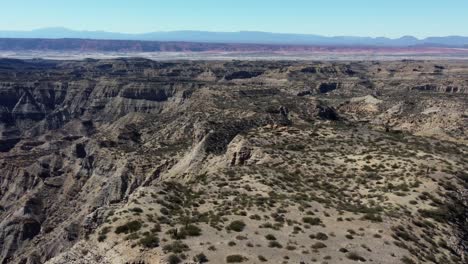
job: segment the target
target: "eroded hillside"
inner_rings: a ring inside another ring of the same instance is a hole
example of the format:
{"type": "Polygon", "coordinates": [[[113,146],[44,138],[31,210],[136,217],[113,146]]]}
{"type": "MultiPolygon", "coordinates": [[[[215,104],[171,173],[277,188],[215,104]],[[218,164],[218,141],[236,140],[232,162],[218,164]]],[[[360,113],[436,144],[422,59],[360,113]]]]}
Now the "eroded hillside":
{"type": "Polygon", "coordinates": [[[467,170],[468,66],[461,62],[424,62],[418,61],[333,63],[309,62],[158,62],[140,59],[74,61],[0,60],[0,263],[162,263],[196,262],[295,263],[464,263],[468,249],[467,170]]]}

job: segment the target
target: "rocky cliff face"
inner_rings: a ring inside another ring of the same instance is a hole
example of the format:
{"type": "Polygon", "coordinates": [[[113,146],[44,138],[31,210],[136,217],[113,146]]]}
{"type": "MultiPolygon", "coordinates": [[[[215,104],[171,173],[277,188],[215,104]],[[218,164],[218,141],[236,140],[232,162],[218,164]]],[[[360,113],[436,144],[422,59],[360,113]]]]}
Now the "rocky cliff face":
{"type": "Polygon", "coordinates": [[[320,232],[331,239],[327,249],[316,241],[312,250],[321,257],[331,257],[338,262],[356,258],[382,258],[382,263],[395,263],[393,258],[409,261],[461,261],[466,253],[466,236],[467,106],[468,68],[461,63],[400,62],[324,63],[272,62],[158,62],[141,59],[74,61],[0,60],[0,263],[164,263],[171,253],[173,258],[193,257],[189,247],[201,251],[216,263],[222,263],[230,252],[246,252],[245,261],[255,262],[260,252],[270,259],[278,257],[275,243],[250,253],[246,249],[264,240],[261,219],[277,222],[271,229],[276,236],[289,240],[280,251],[293,262],[305,261],[307,240],[314,222],[323,226],[320,232]],[[346,222],[357,229],[368,226],[377,233],[372,239],[388,239],[388,250],[379,247],[377,242],[362,252],[350,238],[344,238],[347,225],[339,222],[354,218],[346,222]],[[252,241],[245,245],[239,241],[228,247],[218,232],[237,232],[228,224],[232,220],[246,221],[252,241]],[[179,242],[196,233],[194,224],[204,228],[198,239],[179,242]],[[409,230],[416,236],[431,236],[438,241],[414,239],[409,230]],[[336,188],[346,190],[340,198],[334,194],[336,188]],[[249,210],[234,206],[233,201],[248,206],[249,210]],[[325,215],[323,219],[310,220],[314,214],[325,215]],[[292,237],[284,237],[294,225],[292,237]],[[342,220],[324,220],[332,215],[342,220]],[[443,246],[435,250],[432,242],[443,246]],[[304,223],[296,223],[294,219],[304,219],[304,223]],[[385,206],[376,206],[379,199],[385,206]]]}

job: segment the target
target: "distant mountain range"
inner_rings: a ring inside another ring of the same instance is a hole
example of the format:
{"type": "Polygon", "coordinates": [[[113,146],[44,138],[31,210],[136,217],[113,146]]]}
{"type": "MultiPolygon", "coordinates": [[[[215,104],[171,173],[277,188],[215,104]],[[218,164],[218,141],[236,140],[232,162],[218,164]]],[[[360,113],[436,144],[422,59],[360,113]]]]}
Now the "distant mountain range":
{"type": "Polygon", "coordinates": [[[393,39],[384,37],[379,37],[375,38],[369,37],[338,36],[330,37],[317,35],[305,34],[274,33],[249,31],[231,32],[184,31],[154,32],[150,33],[134,34],[119,33],[100,31],[77,31],[64,28],[46,28],[29,31],[0,31],[0,38],[17,38],[61,39],[66,38],[77,39],[122,40],[155,41],[215,43],[258,44],[306,45],[321,46],[364,46],[387,47],[412,47],[416,46],[433,47],[468,48],[468,37],[458,36],[432,37],[421,39],[416,38],[412,36],[405,36],[393,39]]]}

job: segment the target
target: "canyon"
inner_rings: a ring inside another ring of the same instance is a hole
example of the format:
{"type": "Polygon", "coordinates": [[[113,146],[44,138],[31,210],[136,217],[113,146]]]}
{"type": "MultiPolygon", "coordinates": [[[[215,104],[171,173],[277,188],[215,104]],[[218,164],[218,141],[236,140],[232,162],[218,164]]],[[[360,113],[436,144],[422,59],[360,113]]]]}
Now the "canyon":
{"type": "MultiPolygon", "coordinates": [[[[468,65],[462,61],[397,60],[393,61],[156,61],[140,58],[74,60],[0,59],[0,263],[140,263],[272,263],[462,263],[467,260],[468,222],[468,65]]],[[[152,46],[151,49],[170,51],[220,48],[211,44],[182,44],[169,46],[152,46]]],[[[50,42],[38,41],[33,45],[49,48],[59,43],[71,48],[70,39],[50,42]]],[[[80,41],[77,50],[102,50],[97,42],[80,41]]],[[[131,50],[147,50],[141,42],[133,42],[131,50]]],[[[238,45],[224,44],[223,49],[240,50],[238,45]]],[[[113,50],[127,50],[118,46],[113,50]]]]}

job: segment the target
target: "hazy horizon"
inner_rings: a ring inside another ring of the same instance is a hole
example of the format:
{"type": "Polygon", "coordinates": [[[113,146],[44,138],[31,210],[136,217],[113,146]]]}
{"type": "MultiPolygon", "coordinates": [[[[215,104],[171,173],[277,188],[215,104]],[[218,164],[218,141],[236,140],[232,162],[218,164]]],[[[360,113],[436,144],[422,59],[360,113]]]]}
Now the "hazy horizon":
{"type": "Polygon", "coordinates": [[[468,22],[468,17],[465,13],[468,8],[468,2],[455,0],[439,1],[409,1],[397,0],[383,3],[369,0],[353,1],[334,0],[325,2],[316,2],[301,0],[290,0],[286,7],[282,1],[251,1],[243,0],[227,3],[211,0],[204,0],[189,2],[179,0],[171,1],[148,1],[140,0],[132,1],[114,0],[90,1],[92,0],[70,1],[49,0],[45,1],[20,0],[13,2],[2,3],[2,7],[4,11],[0,20],[0,31],[27,31],[45,28],[65,28],[80,31],[101,31],[132,34],[154,32],[185,31],[233,32],[246,31],[297,34],[311,34],[325,36],[355,36],[399,38],[403,36],[413,36],[419,39],[434,36],[468,36],[468,30],[465,26],[468,22]]]}
{"type": "Polygon", "coordinates": [[[468,33],[464,35],[463,34],[453,35],[433,35],[421,37],[416,36],[412,35],[403,35],[390,37],[384,36],[354,35],[329,35],[325,34],[305,33],[285,32],[271,31],[249,30],[223,31],[204,30],[190,29],[168,30],[159,30],[143,32],[134,33],[130,32],[118,31],[97,30],[87,29],[84,30],[59,26],[49,26],[51,27],[32,28],[34,29],[16,30],[4,29],[0,28],[0,32],[31,32],[42,31],[55,30],[60,31],[60,30],[77,32],[90,33],[111,33],[129,35],[140,35],[154,33],[160,33],[183,32],[196,32],[219,33],[262,33],[271,34],[294,35],[301,35],[331,37],[358,37],[379,38],[398,39],[408,37],[412,37],[421,40],[428,38],[435,37],[468,37],[468,33]]]}

